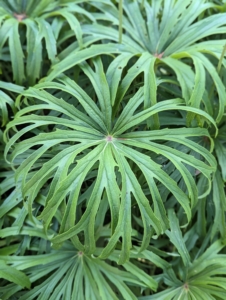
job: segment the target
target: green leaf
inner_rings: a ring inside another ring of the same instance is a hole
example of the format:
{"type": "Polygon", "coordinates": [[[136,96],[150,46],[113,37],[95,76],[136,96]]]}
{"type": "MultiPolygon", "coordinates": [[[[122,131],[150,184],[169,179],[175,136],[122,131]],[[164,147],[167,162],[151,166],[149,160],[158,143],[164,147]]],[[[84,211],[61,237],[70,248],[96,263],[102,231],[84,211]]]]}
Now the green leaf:
{"type": "MultiPolygon", "coordinates": [[[[116,53],[120,54],[123,49],[125,49],[126,48],[121,45],[113,44],[108,43],[110,44],[97,45],[93,45],[90,47],[86,49],[79,51],[74,51],[70,53],[67,57],[60,62],[56,64],[52,67],[52,71],[51,71],[46,79],[46,81],[50,81],[61,74],[63,72],[80,63],[90,58],[95,57],[102,54],[109,54],[116,53]]],[[[127,48],[125,52],[129,52],[127,48]]]]}
{"type": "Polygon", "coordinates": [[[0,262],[0,278],[7,280],[23,287],[30,288],[31,283],[28,277],[22,272],[17,270],[17,269],[10,266],[8,266],[2,262],[0,262]]]}
{"type": "Polygon", "coordinates": [[[115,58],[111,64],[110,64],[106,73],[106,78],[109,86],[111,98],[111,103],[113,106],[116,100],[116,97],[119,85],[123,70],[126,66],[129,60],[129,59],[133,57],[133,54],[129,55],[128,53],[122,53],[122,54],[115,58]]]}
{"type": "Polygon", "coordinates": [[[213,225],[211,237],[213,238],[218,231],[219,229],[223,239],[225,239],[226,237],[226,229],[224,225],[225,223],[226,200],[226,196],[224,190],[224,184],[220,174],[219,170],[217,170],[214,177],[213,182],[213,195],[212,195],[215,208],[214,223],[213,225]]]}
{"type": "Polygon", "coordinates": [[[26,70],[26,74],[28,77],[29,82],[31,85],[35,84],[36,79],[39,78],[41,69],[42,57],[42,37],[38,28],[38,27],[34,21],[28,18],[24,20],[24,22],[27,27],[26,37],[27,41],[27,53],[26,70]]]}
{"type": "Polygon", "coordinates": [[[0,125],[5,126],[8,121],[8,114],[9,116],[7,105],[13,109],[13,111],[15,111],[15,107],[14,102],[7,94],[1,91],[0,92],[1,101],[0,104],[0,115],[1,119],[0,120],[2,124],[0,125]]]}
{"type": "MultiPolygon", "coordinates": [[[[186,128],[162,129],[151,131],[144,131],[145,121],[157,113],[169,110],[183,110],[194,113],[216,126],[214,121],[207,113],[195,108],[181,105],[184,101],[180,99],[164,100],[152,105],[150,108],[144,109],[144,89],[142,85],[134,95],[126,86],[127,95],[115,112],[115,118],[111,113],[111,102],[110,89],[104,71],[104,65],[99,58],[94,58],[92,67],[85,63],[81,63],[85,85],[89,81],[90,88],[87,92],[75,81],[65,76],[58,78],[59,82],[43,82],[23,92],[16,100],[17,107],[23,106],[8,125],[5,134],[6,145],[5,155],[14,165],[17,184],[22,191],[30,221],[37,222],[37,217],[43,224],[44,230],[56,248],[68,239],[72,240],[77,249],[84,251],[88,255],[94,254],[100,239],[106,237],[95,233],[99,225],[106,224],[105,232],[111,233],[100,255],[104,259],[108,257],[116,247],[120,247],[119,264],[125,263],[129,258],[133,238],[138,235],[142,250],[147,248],[153,235],[163,234],[170,226],[166,212],[166,200],[168,196],[174,208],[179,202],[180,213],[184,212],[189,223],[192,215],[191,210],[196,204],[199,197],[203,197],[210,192],[212,174],[216,169],[216,161],[210,152],[213,148],[213,141],[205,128],[186,128]],[[203,195],[198,195],[195,179],[189,169],[199,170],[207,179],[208,185],[203,195]],[[133,207],[137,207],[140,218],[138,225],[143,231],[143,235],[139,234],[132,218],[133,207]],[[199,136],[207,136],[210,140],[209,151],[197,143],[199,136]],[[56,235],[52,238],[50,231],[54,223],[58,223],[56,235]],[[166,170],[162,165],[161,160],[170,162],[166,170]],[[102,210],[101,223],[97,219],[102,210]],[[45,198],[40,205],[39,196],[45,198]]],[[[22,210],[15,223],[20,227],[26,215],[22,210]]],[[[8,235],[8,230],[1,232],[4,236],[8,235]]]]}
{"type": "Polygon", "coordinates": [[[223,141],[221,141],[217,139],[215,141],[215,149],[218,161],[221,168],[222,176],[223,180],[226,181],[226,148],[222,142],[223,141]]]}
{"type": "Polygon", "coordinates": [[[21,85],[24,79],[25,79],[24,70],[24,61],[23,63],[24,56],[20,39],[19,32],[19,25],[17,21],[15,20],[9,33],[9,48],[11,57],[13,73],[13,78],[17,84],[21,85]]]}
{"type": "Polygon", "coordinates": [[[182,235],[181,231],[179,227],[179,223],[175,213],[173,210],[169,210],[168,212],[170,225],[171,231],[167,230],[166,233],[169,238],[171,242],[177,249],[180,254],[181,257],[185,266],[188,267],[190,262],[190,257],[188,252],[184,241],[182,235]]]}
{"type": "Polygon", "coordinates": [[[82,38],[83,32],[82,32],[79,20],[71,13],[67,11],[69,10],[63,9],[61,9],[58,13],[64,17],[67,21],[69,24],[71,28],[74,32],[79,44],[79,48],[82,49],[83,47],[83,42],[82,38]]]}
{"type": "Polygon", "coordinates": [[[112,111],[110,94],[109,87],[103,68],[102,61],[98,58],[96,58],[92,60],[94,64],[96,72],[94,73],[87,63],[83,62],[85,63],[80,64],[81,67],[85,74],[87,74],[92,83],[93,87],[94,88],[99,101],[101,110],[106,121],[106,127],[108,131],[109,134],[111,130],[112,116],[112,111]]]}
{"type": "MultiPolygon", "coordinates": [[[[79,296],[79,299],[91,299],[96,300],[105,297],[112,300],[116,300],[119,296],[128,299],[137,299],[131,287],[135,285],[143,289],[147,288],[156,289],[157,283],[148,275],[143,272],[139,271],[135,264],[131,263],[127,263],[124,267],[119,268],[116,266],[111,265],[115,260],[114,256],[109,258],[109,262],[104,262],[97,258],[88,256],[81,252],[76,250],[70,242],[67,242],[61,250],[51,250],[49,254],[23,256],[19,257],[13,256],[8,256],[4,257],[5,261],[20,269],[24,270],[24,273],[29,274],[30,279],[34,286],[30,291],[25,291],[20,299],[34,299],[38,297],[41,299],[59,299],[68,295],[74,300],[79,296]],[[84,283],[84,287],[80,284],[84,283]]],[[[4,289],[2,298],[5,296],[4,289]]]]}
{"type": "MultiPolygon", "coordinates": [[[[126,105],[121,115],[118,119],[113,129],[114,135],[118,135],[124,132],[130,128],[140,123],[157,113],[162,111],[169,110],[178,110],[178,109],[196,113],[198,115],[203,116],[203,117],[214,125],[216,129],[216,136],[218,131],[214,119],[206,113],[199,109],[194,108],[185,106],[181,106],[180,104],[183,104],[183,100],[178,98],[162,101],[149,108],[138,113],[132,116],[131,121],[127,121],[129,120],[123,116],[128,113],[131,117],[133,113],[139,104],[139,102],[137,102],[137,106],[129,113],[129,112],[135,104],[134,103],[137,98],[137,97],[133,97],[130,102],[126,105]]],[[[139,94],[137,92],[136,96],[139,94]]]]}

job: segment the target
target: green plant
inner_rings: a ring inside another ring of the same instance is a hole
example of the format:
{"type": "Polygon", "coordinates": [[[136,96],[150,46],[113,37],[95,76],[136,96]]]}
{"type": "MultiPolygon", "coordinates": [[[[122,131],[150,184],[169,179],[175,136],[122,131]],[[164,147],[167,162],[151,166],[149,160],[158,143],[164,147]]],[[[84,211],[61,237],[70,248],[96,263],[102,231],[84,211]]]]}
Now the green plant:
{"type": "Polygon", "coordinates": [[[183,300],[226,299],[226,271],[225,267],[226,243],[226,198],[225,194],[226,166],[226,90],[225,55],[226,51],[224,2],[219,1],[169,0],[69,1],[16,1],[0,1],[0,24],[1,90],[0,115],[2,128],[0,132],[0,238],[0,299],[76,299],[141,299],[183,300]]]}
{"type": "MultiPolygon", "coordinates": [[[[98,13],[97,20],[111,21],[113,25],[121,26],[125,32],[121,38],[121,43],[124,47],[119,47],[115,50],[123,54],[114,61],[117,67],[123,68],[133,56],[137,58],[133,63],[132,67],[128,70],[128,74],[125,78],[123,84],[127,86],[127,82],[143,73],[146,92],[144,102],[145,108],[156,103],[155,82],[157,76],[162,76],[161,68],[164,68],[164,72],[169,76],[175,75],[179,83],[183,97],[188,105],[205,108],[210,115],[215,115],[217,122],[223,117],[225,103],[224,92],[224,87],[211,60],[207,58],[205,54],[219,59],[222,53],[222,47],[226,44],[226,40],[218,34],[225,33],[225,13],[212,15],[206,18],[194,22],[202,12],[209,8],[214,7],[214,3],[204,3],[207,1],[173,1],[152,1],[151,5],[145,0],[139,6],[139,1],[133,1],[127,0],[123,1],[123,8],[125,13],[122,19],[122,24],[119,23],[119,12],[111,0],[98,3],[96,5],[103,13],[98,13]],[[217,88],[219,106],[217,110],[210,104],[206,98],[205,89],[205,72],[209,73],[214,86],[217,88]],[[212,38],[213,34],[221,39],[212,38]],[[150,91],[150,83],[152,91],[150,91]],[[170,17],[171,22],[168,21],[170,17]]],[[[119,39],[117,29],[113,28],[106,29],[106,25],[101,25],[96,22],[93,24],[83,25],[82,29],[87,35],[99,36],[104,39],[117,42],[119,39]]],[[[80,56],[78,53],[73,52],[53,67],[53,71],[49,74],[49,78],[53,78],[65,70],[79,62],[80,56]]],[[[88,58],[97,54],[111,52],[114,50],[102,47],[97,47],[81,53],[88,58]]],[[[160,127],[156,119],[153,125],[156,128],[160,127]]],[[[189,114],[189,122],[193,115],[189,114]]]]}
{"type": "Polygon", "coordinates": [[[47,0],[21,1],[0,0],[0,22],[2,22],[0,29],[0,48],[2,59],[6,60],[10,59],[13,78],[17,84],[23,84],[26,79],[28,85],[33,85],[40,77],[41,69],[43,77],[45,74],[44,70],[49,68],[50,64],[48,60],[52,63],[57,61],[57,49],[63,41],[70,38],[72,31],[78,42],[78,48],[83,49],[83,33],[80,26],[80,22],[83,16],[89,19],[93,20],[92,15],[75,2],[79,3],[83,1],[71,1],[47,0]],[[10,58],[7,56],[9,51],[10,58]],[[44,41],[46,50],[44,48],[44,41]],[[25,63],[26,68],[23,67],[25,63]]]}

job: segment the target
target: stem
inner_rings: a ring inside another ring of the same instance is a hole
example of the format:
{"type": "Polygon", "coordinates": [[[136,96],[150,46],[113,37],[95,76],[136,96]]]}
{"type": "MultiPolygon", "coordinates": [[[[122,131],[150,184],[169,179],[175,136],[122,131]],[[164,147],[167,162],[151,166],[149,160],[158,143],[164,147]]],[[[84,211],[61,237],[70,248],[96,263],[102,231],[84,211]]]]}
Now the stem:
{"type": "Polygon", "coordinates": [[[122,43],[122,32],[123,28],[122,27],[123,11],[123,0],[119,0],[119,43],[122,43]]]}

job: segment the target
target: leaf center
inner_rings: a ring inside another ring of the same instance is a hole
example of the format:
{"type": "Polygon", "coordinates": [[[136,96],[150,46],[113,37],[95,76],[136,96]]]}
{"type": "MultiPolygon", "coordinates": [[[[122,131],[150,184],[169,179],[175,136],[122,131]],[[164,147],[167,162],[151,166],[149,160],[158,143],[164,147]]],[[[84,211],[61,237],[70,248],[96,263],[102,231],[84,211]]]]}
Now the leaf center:
{"type": "Polygon", "coordinates": [[[109,135],[107,136],[106,137],[106,141],[108,142],[112,142],[114,138],[112,137],[114,136],[109,135]]]}
{"type": "Polygon", "coordinates": [[[28,16],[24,13],[20,14],[15,13],[13,14],[16,19],[20,22],[26,18],[28,16]]]}

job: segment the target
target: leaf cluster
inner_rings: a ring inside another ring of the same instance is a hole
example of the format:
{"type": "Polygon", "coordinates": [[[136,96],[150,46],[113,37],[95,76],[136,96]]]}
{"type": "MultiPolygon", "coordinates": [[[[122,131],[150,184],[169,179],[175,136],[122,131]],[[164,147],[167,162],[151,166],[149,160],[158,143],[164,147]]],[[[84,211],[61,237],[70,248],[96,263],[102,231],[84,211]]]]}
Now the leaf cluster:
{"type": "Polygon", "coordinates": [[[224,1],[186,0],[181,1],[171,0],[99,0],[95,1],[47,0],[36,1],[24,0],[0,0],[0,179],[0,298],[4,300],[90,299],[191,300],[226,299],[226,199],[225,192],[226,170],[226,59],[226,9],[224,1]]]}

